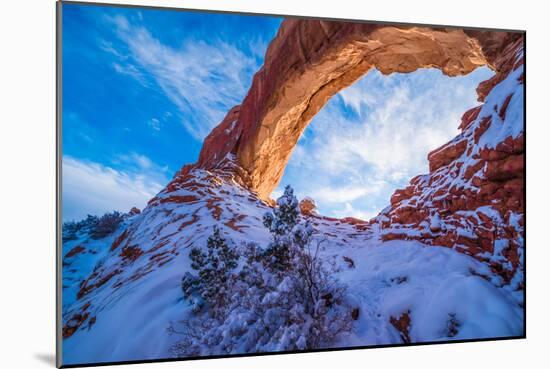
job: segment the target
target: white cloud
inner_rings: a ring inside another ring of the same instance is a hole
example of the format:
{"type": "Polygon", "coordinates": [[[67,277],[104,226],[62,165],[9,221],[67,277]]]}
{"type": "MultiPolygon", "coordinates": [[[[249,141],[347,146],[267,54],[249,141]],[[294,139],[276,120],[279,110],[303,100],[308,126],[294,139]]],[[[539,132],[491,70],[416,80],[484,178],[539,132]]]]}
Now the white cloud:
{"type": "MultiPolygon", "coordinates": [[[[426,158],[427,153],[447,141],[458,133],[457,126],[463,109],[455,108],[446,109],[436,114],[433,110],[441,109],[441,105],[433,102],[443,98],[453,98],[452,94],[446,94],[438,90],[413,96],[409,86],[400,86],[393,89],[386,99],[370,110],[367,116],[362,116],[359,125],[341,117],[341,113],[335,109],[325,112],[326,117],[320,117],[318,124],[328,119],[339,122],[328,125],[326,124],[316,131],[319,135],[319,140],[323,142],[324,150],[318,150],[314,154],[326,170],[334,173],[363,171],[363,165],[370,165],[381,176],[400,174],[422,173],[427,171],[428,165],[426,158]],[[434,94],[442,94],[438,99],[434,94]]],[[[457,106],[463,106],[459,102],[457,106]]]]}
{"type": "MultiPolygon", "coordinates": [[[[116,34],[128,49],[128,55],[124,55],[111,44],[103,43],[103,49],[118,57],[120,61],[115,64],[115,70],[135,78],[141,83],[146,85],[143,79],[144,74],[150,75],[164,93],[179,109],[182,114],[182,123],[189,133],[198,140],[202,140],[223,118],[229,109],[240,102],[247,91],[251,77],[258,68],[254,54],[248,55],[234,46],[222,41],[208,43],[201,40],[193,42],[189,41],[176,48],[164,44],[157,39],[144,27],[132,24],[126,17],[118,16],[109,19],[116,29],[116,34]]],[[[257,43],[251,43],[251,48],[256,45],[257,43]]]]}
{"type": "MultiPolygon", "coordinates": [[[[88,213],[98,215],[116,210],[126,212],[133,206],[143,208],[149,199],[156,195],[164,186],[166,179],[161,176],[156,176],[149,174],[141,174],[137,172],[117,170],[98,163],[80,160],[65,156],[62,165],[62,191],[63,221],[83,219],[88,213]]],[[[150,168],[153,164],[145,161],[139,164],[150,168]]]]}
{"type": "Polygon", "coordinates": [[[144,169],[148,169],[152,167],[153,164],[149,158],[143,155],[135,154],[134,153],[134,158],[135,158],[137,163],[140,167],[144,169]]]}
{"type": "Polygon", "coordinates": [[[113,63],[113,69],[118,73],[132,77],[145,87],[149,86],[142,72],[135,66],[131,64],[124,64],[116,63],[117,62],[113,63]]]}
{"type": "Polygon", "coordinates": [[[332,203],[336,203],[347,202],[355,200],[368,194],[370,189],[362,186],[356,187],[344,186],[346,187],[333,188],[335,187],[323,187],[316,190],[312,193],[312,196],[315,200],[320,201],[332,203]]]}
{"type": "Polygon", "coordinates": [[[161,124],[160,120],[156,118],[153,118],[148,121],[148,125],[154,130],[156,131],[160,131],[161,129],[161,124]]]}
{"type": "Polygon", "coordinates": [[[365,220],[368,220],[374,217],[378,214],[378,210],[370,211],[362,210],[354,208],[354,207],[350,202],[346,202],[343,208],[336,209],[332,211],[332,215],[337,218],[352,217],[365,220]]]}
{"type": "Polygon", "coordinates": [[[372,104],[376,104],[376,100],[370,93],[365,91],[360,84],[357,83],[339,92],[339,95],[342,99],[345,105],[352,108],[357,114],[361,114],[363,104],[371,105],[372,104]]]}
{"type": "Polygon", "coordinates": [[[345,216],[370,217],[389,204],[390,197],[395,189],[405,187],[413,176],[428,172],[427,153],[457,136],[460,118],[464,111],[477,105],[475,88],[480,81],[490,77],[491,72],[485,69],[464,77],[447,77],[434,70],[420,70],[411,74],[383,76],[378,71],[373,71],[334,97],[314,118],[299,142],[291,158],[282,182],[293,186],[298,194],[314,197],[321,213],[339,217],[345,216]]]}
{"type": "Polygon", "coordinates": [[[270,198],[277,199],[283,195],[284,194],[284,190],[280,188],[276,188],[272,193],[270,198]]]}

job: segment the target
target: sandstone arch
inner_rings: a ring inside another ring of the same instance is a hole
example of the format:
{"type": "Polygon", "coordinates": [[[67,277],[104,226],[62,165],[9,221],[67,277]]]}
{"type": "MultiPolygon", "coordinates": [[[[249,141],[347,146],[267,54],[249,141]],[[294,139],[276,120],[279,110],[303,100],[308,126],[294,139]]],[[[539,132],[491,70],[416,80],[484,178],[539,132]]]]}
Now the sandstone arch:
{"type": "MultiPolygon", "coordinates": [[[[506,32],[470,31],[454,28],[441,28],[406,26],[377,25],[361,23],[290,19],[284,21],[266,53],[264,65],[255,75],[250,89],[242,104],[231,109],[225,118],[206,138],[196,166],[207,169],[213,168],[229,153],[235,154],[239,165],[247,172],[248,186],[266,200],[280,180],[293,149],[302,133],[313,117],[334,94],[350,85],[374,67],[386,75],[395,72],[412,72],[420,68],[437,68],[449,76],[465,75],[483,64],[498,72],[504,67],[498,63],[498,56],[521,35],[506,32]]],[[[480,89],[480,100],[484,97],[483,87],[480,89]]]]}

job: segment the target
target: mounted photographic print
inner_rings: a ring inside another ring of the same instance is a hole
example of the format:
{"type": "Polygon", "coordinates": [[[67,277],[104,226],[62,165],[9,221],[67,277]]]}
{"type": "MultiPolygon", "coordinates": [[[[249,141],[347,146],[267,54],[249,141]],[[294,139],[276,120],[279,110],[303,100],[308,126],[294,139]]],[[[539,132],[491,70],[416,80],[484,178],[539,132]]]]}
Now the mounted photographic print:
{"type": "Polygon", "coordinates": [[[64,367],[331,350],[517,338],[525,338],[525,32],[462,27],[322,19],[304,17],[69,2],[59,2],[58,15],[58,365],[64,367]]]}

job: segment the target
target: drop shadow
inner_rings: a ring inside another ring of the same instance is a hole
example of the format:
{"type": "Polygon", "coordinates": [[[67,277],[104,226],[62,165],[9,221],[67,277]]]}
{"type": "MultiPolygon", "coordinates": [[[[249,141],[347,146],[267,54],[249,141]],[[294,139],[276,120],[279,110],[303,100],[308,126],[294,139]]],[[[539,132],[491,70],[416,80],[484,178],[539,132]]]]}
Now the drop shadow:
{"type": "Polygon", "coordinates": [[[36,353],[34,354],[34,358],[52,367],[55,367],[56,363],[55,356],[54,354],[36,353]]]}

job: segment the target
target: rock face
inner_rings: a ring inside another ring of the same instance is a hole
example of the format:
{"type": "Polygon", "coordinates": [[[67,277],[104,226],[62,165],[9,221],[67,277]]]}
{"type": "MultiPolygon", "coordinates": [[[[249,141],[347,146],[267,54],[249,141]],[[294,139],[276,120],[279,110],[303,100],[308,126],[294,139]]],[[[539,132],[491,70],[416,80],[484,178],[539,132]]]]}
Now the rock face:
{"type": "Polygon", "coordinates": [[[522,254],[524,203],[524,143],[522,115],[523,81],[523,36],[519,33],[476,31],[455,29],[393,26],[305,20],[286,20],[267,50],[264,65],[255,76],[251,88],[241,105],[233,108],[219,126],[206,138],[198,163],[191,167],[214,169],[230,153],[234,155],[248,187],[266,201],[279,181],[297,140],[312,118],[335,93],[351,84],[374,67],[386,75],[393,72],[412,72],[419,68],[433,67],[450,76],[466,74],[485,64],[497,72],[492,78],[480,84],[477,90],[482,105],[465,112],[459,126],[461,134],[428,155],[430,174],[413,178],[409,186],[394,193],[389,209],[371,222],[381,225],[385,239],[418,239],[426,242],[455,248],[501,267],[503,259],[507,263],[500,273],[509,280],[514,276],[522,254]]]}
{"type": "Polygon", "coordinates": [[[315,200],[309,197],[306,197],[300,201],[299,206],[300,212],[304,215],[315,215],[317,211],[317,206],[315,200]]]}
{"type": "MultiPolygon", "coordinates": [[[[229,153],[236,154],[240,166],[249,174],[250,188],[266,199],[278,183],[297,140],[312,118],[334,94],[353,83],[372,68],[376,68],[386,75],[395,72],[411,72],[420,68],[431,67],[441,69],[447,76],[465,75],[481,65],[488,65],[495,70],[504,69],[508,66],[499,62],[503,50],[521,35],[502,32],[467,32],[457,29],[414,27],[399,27],[361,23],[315,21],[311,20],[287,20],[282,24],[278,33],[267,50],[264,65],[255,76],[250,90],[241,105],[232,109],[220,125],[214,129],[205,141],[197,166],[206,169],[212,168],[229,153]]],[[[480,95],[497,82],[497,78],[480,88],[480,95]]]]}
{"type": "Polygon", "coordinates": [[[403,239],[416,239],[428,244],[452,247],[487,263],[506,281],[515,283],[521,280],[517,287],[522,289],[524,239],[525,193],[525,151],[523,109],[524,89],[523,40],[519,39],[505,47],[493,63],[501,69],[489,80],[481,83],[478,89],[480,100],[484,100],[484,104],[465,112],[459,126],[461,133],[450,142],[428,154],[430,173],[413,178],[408,187],[396,191],[391,198],[391,206],[370,222],[381,226],[384,240],[403,239]]]}

